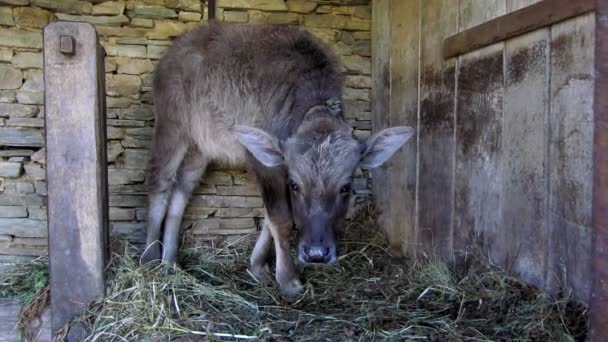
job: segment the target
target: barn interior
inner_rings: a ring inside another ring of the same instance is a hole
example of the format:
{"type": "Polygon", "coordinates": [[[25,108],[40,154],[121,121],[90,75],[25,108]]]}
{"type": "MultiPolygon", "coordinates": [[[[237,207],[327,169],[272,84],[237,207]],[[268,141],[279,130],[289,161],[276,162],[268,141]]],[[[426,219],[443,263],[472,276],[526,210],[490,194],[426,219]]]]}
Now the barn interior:
{"type": "Polygon", "coordinates": [[[594,93],[601,94],[602,64],[598,12],[608,7],[607,1],[527,0],[216,0],[66,1],[6,0],[0,10],[0,297],[19,297],[28,304],[0,301],[0,331],[10,331],[6,340],[17,339],[19,314],[35,322],[22,325],[26,333],[33,330],[41,341],[52,333],[47,300],[49,233],[45,105],[42,29],[54,21],[85,21],[93,24],[102,50],[105,111],[109,220],[112,249],[106,256],[111,269],[103,280],[107,297],[88,306],[70,325],[83,327],[89,338],[117,341],[162,338],[240,340],[387,340],[412,339],[449,340],[478,339],[602,340],[608,333],[603,315],[608,291],[600,285],[606,280],[606,222],[600,212],[605,206],[602,164],[600,119],[605,116],[594,93]],[[182,270],[161,266],[152,270],[138,267],[136,256],[144,241],[146,208],[145,172],[153,126],[151,78],[156,63],[176,36],[212,18],[218,21],[302,26],[330,46],[344,65],[346,118],[360,139],[388,126],[411,125],[418,133],[383,168],[356,171],[352,209],[343,243],[347,251],[339,266],[323,269],[302,267],[307,293],[296,303],[281,297],[273,286],[256,284],[246,273],[246,258],[251,248],[248,238],[258,233],[264,210],[252,177],[243,170],[214,169],[200,183],[187,209],[184,225],[187,239],[182,270]]]}

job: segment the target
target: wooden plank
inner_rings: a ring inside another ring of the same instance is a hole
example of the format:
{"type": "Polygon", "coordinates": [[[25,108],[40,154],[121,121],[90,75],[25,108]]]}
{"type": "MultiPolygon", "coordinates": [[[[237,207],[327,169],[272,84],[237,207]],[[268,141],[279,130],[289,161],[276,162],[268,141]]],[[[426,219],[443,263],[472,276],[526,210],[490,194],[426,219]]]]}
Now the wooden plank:
{"type": "Polygon", "coordinates": [[[594,14],[589,14],[557,25],[552,28],[551,53],[551,95],[550,180],[549,272],[547,282],[549,288],[555,291],[562,286],[573,289],[576,298],[587,301],[590,292],[591,280],[591,233],[592,181],[593,114],[594,36],[594,14]]]}
{"type": "MultiPolygon", "coordinates": [[[[391,14],[393,19],[391,23],[391,43],[390,52],[391,88],[389,121],[391,126],[406,125],[416,127],[418,119],[418,80],[420,5],[419,0],[391,0],[391,14]]],[[[410,141],[393,156],[389,162],[388,169],[388,186],[387,190],[389,197],[386,226],[390,244],[394,253],[415,253],[416,237],[416,161],[417,137],[412,137],[410,141]]]]}
{"type": "Polygon", "coordinates": [[[505,48],[505,61],[506,65],[502,144],[503,153],[502,174],[502,219],[501,228],[497,233],[498,247],[492,251],[495,257],[494,262],[510,267],[524,280],[537,286],[544,286],[545,282],[546,270],[548,199],[546,195],[548,188],[545,165],[548,157],[549,72],[548,68],[549,46],[549,29],[542,29],[507,41],[505,48]]]}
{"type": "Polygon", "coordinates": [[[581,0],[577,1],[567,0],[545,0],[540,2],[513,12],[469,29],[447,38],[444,43],[444,49],[443,54],[446,59],[475,50],[516,36],[584,14],[594,10],[595,6],[595,0],[581,0]]]}
{"type": "Polygon", "coordinates": [[[105,160],[105,112],[100,78],[104,75],[96,32],[92,25],[87,23],[67,22],[55,22],[44,28],[44,46],[46,149],[48,201],[48,212],[52,329],[55,334],[74,316],[80,313],[88,303],[104,295],[105,286],[104,265],[108,230],[107,221],[107,178],[105,160]],[[74,43],[74,50],[61,52],[62,48],[69,49],[63,36],[74,43]]]}
{"type": "MultiPolygon", "coordinates": [[[[502,104],[504,88],[503,83],[503,52],[504,44],[499,43],[461,57],[459,61],[457,88],[455,191],[453,239],[453,247],[457,257],[466,253],[474,246],[490,251],[500,248],[501,241],[496,240],[500,224],[501,164],[502,104]]],[[[505,0],[461,0],[460,23],[462,30],[505,13],[505,0]]]]}
{"type": "Polygon", "coordinates": [[[418,233],[417,240],[427,252],[447,257],[451,256],[451,220],[453,200],[454,131],[455,62],[454,58],[445,62],[441,55],[441,41],[457,31],[458,9],[451,0],[426,0],[421,3],[421,46],[420,81],[419,148],[418,233]]]}
{"type": "Polygon", "coordinates": [[[604,37],[608,36],[608,12],[608,1],[598,0],[595,24],[595,79],[594,102],[594,169],[592,215],[593,239],[592,270],[592,290],[590,298],[590,340],[595,341],[608,340],[608,247],[608,196],[608,97],[604,96],[608,93],[608,40],[604,37]]]}
{"type": "MultiPolygon", "coordinates": [[[[374,0],[372,3],[372,22],[373,22],[371,35],[372,41],[372,65],[371,76],[372,80],[371,99],[371,108],[372,132],[377,132],[389,126],[390,98],[390,25],[391,18],[390,13],[390,8],[391,0],[374,0]]],[[[376,207],[379,212],[379,222],[381,227],[388,227],[388,222],[386,208],[388,208],[389,196],[387,191],[388,185],[387,181],[388,175],[388,164],[387,163],[377,168],[371,170],[372,182],[372,191],[376,207]]],[[[385,231],[388,239],[389,231],[385,231]]]]}
{"type": "MultiPolygon", "coordinates": [[[[418,99],[419,27],[420,4],[419,0],[391,0],[391,45],[390,64],[391,74],[390,119],[391,126],[406,125],[416,128],[418,112],[418,99]]],[[[387,228],[389,240],[394,251],[403,252],[409,254],[415,254],[416,232],[416,181],[417,139],[414,135],[391,159],[388,168],[388,191],[390,200],[388,204],[390,209],[387,213],[387,228]]]]}

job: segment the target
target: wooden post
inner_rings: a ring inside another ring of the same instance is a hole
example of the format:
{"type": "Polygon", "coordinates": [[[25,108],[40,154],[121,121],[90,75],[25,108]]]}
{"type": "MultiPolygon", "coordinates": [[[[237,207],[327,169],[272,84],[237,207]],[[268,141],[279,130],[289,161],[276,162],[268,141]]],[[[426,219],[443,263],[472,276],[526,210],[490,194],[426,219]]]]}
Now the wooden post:
{"type": "Polygon", "coordinates": [[[44,64],[46,143],[50,272],[52,327],[54,335],[75,316],[79,314],[90,302],[103,296],[105,291],[104,267],[107,254],[108,214],[105,114],[105,93],[103,51],[98,43],[96,31],[91,24],[76,22],[55,22],[44,28],[44,64]]]}
{"type": "Polygon", "coordinates": [[[606,38],[608,31],[608,0],[597,0],[597,6],[595,20],[595,76],[594,117],[594,170],[593,193],[593,212],[592,217],[593,233],[592,278],[593,282],[590,299],[590,333],[591,341],[605,341],[608,337],[608,99],[606,95],[608,88],[608,42],[606,38]]]}

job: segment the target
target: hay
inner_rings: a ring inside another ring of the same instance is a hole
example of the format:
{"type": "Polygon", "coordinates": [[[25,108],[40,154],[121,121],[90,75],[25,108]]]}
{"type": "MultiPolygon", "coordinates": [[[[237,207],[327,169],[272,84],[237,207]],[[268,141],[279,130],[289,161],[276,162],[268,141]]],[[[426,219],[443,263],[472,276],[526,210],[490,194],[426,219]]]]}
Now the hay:
{"type": "Polygon", "coordinates": [[[434,258],[423,262],[391,257],[372,216],[368,211],[359,214],[347,227],[339,264],[332,266],[300,266],[306,285],[306,292],[294,302],[281,297],[274,284],[266,285],[257,283],[247,272],[247,258],[253,242],[247,239],[223,248],[202,245],[186,248],[182,269],[161,265],[139,268],[137,259],[130,247],[123,245],[120,253],[115,253],[110,266],[108,296],[104,301],[92,305],[79,320],[90,327],[89,341],[126,341],[211,340],[339,341],[414,340],[453,341],[470,340],[542,340],[561,341],[584,340],[586,333],[586,313],[583,306],[567,299],[548,300],[542,292],[508,276],[505,272],[487,266],[457,270],[434,258]]]}

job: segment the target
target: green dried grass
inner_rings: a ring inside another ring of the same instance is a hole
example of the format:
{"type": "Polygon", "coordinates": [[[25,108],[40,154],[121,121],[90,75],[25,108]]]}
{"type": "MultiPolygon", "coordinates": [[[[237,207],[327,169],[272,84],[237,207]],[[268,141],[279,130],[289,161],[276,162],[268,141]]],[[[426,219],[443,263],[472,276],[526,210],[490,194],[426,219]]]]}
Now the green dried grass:
{"type": "Polygon", "coordinates": [[[81,319],[91,328],[90,341],[232,340],[355,341],[391,341],[414,340],[450,341],[475,340],[564,341],[583,340],[586,334],[585,307],[566,298],[551,301],[540,291],[509,276],[503,271],[477,262],[477,267],[458,270],[435,258],[419,261],[391,256],[375,222],[373,211],[367,210],[360,213],[346,228],[341,250],[343,254],[337,265],[299,266],[306,284],[305,293],[293,302],[280,296],[275,284],[265,285],[257,283],[247,272],[247,258],[252,247],[252,239],[246,239],[223,248],[205,245],[191,246],[184,253],[183,270],[165,265],[139,267],[135,254],[127,246],[115,254],[110,267],[109,295],[104,301],[93,305],[81,319]]]}
{"type": "Polygon", "coordinates": [[[253,243],[252,238],[245,238],[231,245],[222,247],[206,245],[187,246],[183,253],[183,269],[160,264],[141,267],[133,248],[126,244],[114,242],[112,259],[109,266],[107,298],[88,307],[86,312],[71,324],[81,322],[90,328],[87,341],[162,341],[239,340],[284,341],[393,341],[416,340],[445,341],[583,341],[586,336],[586,308],[566,297],[551,300],[541,291],[523,283],[479,258],[465,267],[455,268],[436,258],[417,260],[392,257],[376,223],[373,211],[368,209],[360,212],[347,226],[341,246],[342,256],[336,265],[298,266],[305,281],[305,293],[294,301],[287,300],[280,295],[275,284],[258,284],[247,271],[248,259],[253,243]]]}

